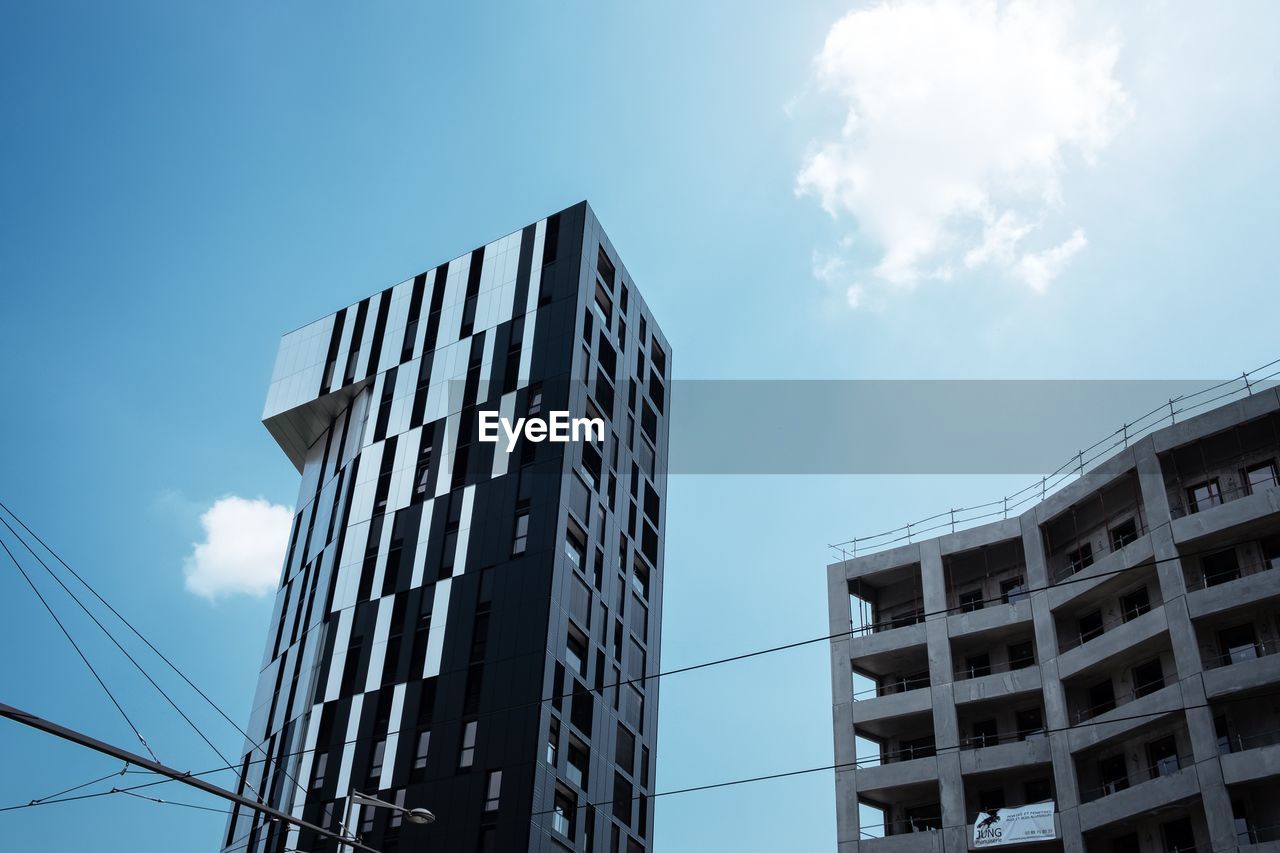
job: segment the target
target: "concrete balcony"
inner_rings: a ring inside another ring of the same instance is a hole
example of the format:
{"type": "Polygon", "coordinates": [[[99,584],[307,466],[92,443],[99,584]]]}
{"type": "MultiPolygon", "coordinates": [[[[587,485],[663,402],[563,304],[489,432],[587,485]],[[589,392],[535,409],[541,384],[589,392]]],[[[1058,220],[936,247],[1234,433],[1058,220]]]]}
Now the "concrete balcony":
{"type": "Polygon", "coordinates": [[[1144,563],[1150,563],[1154,557],[1153,543],[1149,534],[1144,534],[1118,551],[1114,551],[1100,557],[1093,564],[1078,572],[1057,578],[1047,592],[1050,609],[1055,611],[1113,578],[1118,571],[1144,563]]]}
{"type": "Polygon", "coordinates": [[[927,686],[904,692],[869,698],[853,702],[851,706],[851,714],[855,725],[881,719],[928,711],[932,708],[931,696],[932,692],[927,686]]]}
{"type": "Polygon", "coordinates": [[[1270,489],[1260,493],[1244,496],[1173,519],[1170,528],[1175,543],[1182,544],[1231,527],[1255,521],[1279,510],[1280,490],[1270,489]]]}
{"type": "Polygon", "coordinates": [[[1082,725],[1075,726],[1068,731],[1068,748],[1073,753],[1086,749],[1094,745],[1123,735],[1135,729],[1140,728],[1158,719],[1160,714],[1180,712],[1183,706],[1183,700],[1180,683],[1171,683],[1157,691],[1121,704],[1109,711],[1089,719],[1082,725]]]}
{"type": "Polygon", "coordinates": [[[901,786],[937,780],[938,764],[936,758],[931,756],[865,767],[856,767],[856,782],[859,793],[872,793],[901,786]]]}
{"type": "Polygon", "coordinates": [[[1270,744],[1221,756],[1221,767],[1225,785],[1230,785],[1273,777],[1279,777],[1275,780],[1280,784],[1280,744],[1270,744]]]}
{"type": "Polygon", "coordinates": [[[1042,686],[1040,668],[1037,664],[1027,667],[953,682],[952,687],[954,702],[960,704],[988,699],[1040,691],[1042,686]]]}
{"type": "Polygon", "coordinates": [[[1227,582],[1189,592],[1186,598],[1187,607],[1191,618],[1195,619],[1280,596],[1280,570],[1266,570],[1243,576],[1227,582]]]}
{"type": "Polygon", "coordinates": [[[1220,698],[1235,693],[1280,682],[1280,654],[1268,654],[1265,656],[1205,670],[1203,674],[1205,693],[1210,698],[1220,698]]]}
{"type": "Polygon", "coordinates": [[[863,838],[858,845],[858,849],[864,853],[926,853],[943,851],[943,831],[927,831],[926,832],[908,833],[871,839],[863,838]]]}
{"type": "Polygon", "coordinates": [[[1167,621],[1163,606],[1159,606],[1106,632],[1095,638],[1058,656],[1058,671],[1060,679],[1066,679],[1085,671],[1100,666],[1110,658],[1121,654],[1133,647],[1153,639],[1167,630],[1167,621]]]}
{"type": "Polygon", "coordinates": [[[961,749],[960,754],[961,774],[968,774],[1010,769],[1051,763],[1051,754],[1048,736],[1040,735],[1021,741],[1015,741],[974,749],[961,749]]]}
{"type": "Polygon", "coordinates": [[[1199,791],[1197,774],[1194,766],[1187,766],[1171,774],[1140,782],[1120,791],[1080,805],[1077,811],[1082,832],[1086,832],[1197,796],[1199,791]]]}
{"type": "Polygon", "coordinates": [[[874,632],[854,633],[851,637],[849,643],[850,656],[855,660],[861,658],[907,648],[924,645],[927,641],[924,621],[918,623],[897,628],[879,630],[874,632]]]}
{"type": "Polygon", "coordinates": [[[1031,603],[1028,595],[1011,604],[998,603],[975,611],[953,613],[947,617],[948,636],[954,638],[1024,622],[1029,623],[1032,618],[1031,603]]]}

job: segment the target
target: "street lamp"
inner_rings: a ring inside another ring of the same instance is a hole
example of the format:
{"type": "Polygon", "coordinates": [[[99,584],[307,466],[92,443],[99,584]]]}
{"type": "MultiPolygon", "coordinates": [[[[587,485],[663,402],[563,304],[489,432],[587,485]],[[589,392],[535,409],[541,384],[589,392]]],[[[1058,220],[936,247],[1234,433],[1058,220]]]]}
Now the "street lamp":
{"type": "Polygon", "coordinates": [[[352,820],[352,814],[354,806],[358,805],[379,808],[386,808],[398,813],[408,822],[416,824],[432,824],[436,819],[435,815],[430,811],[424,808],[417,808],[409,809],[391,802],[385,801],[373,796],[353,790],[349,794],[344,827],[352,839],[356,837],[352,820]]]}

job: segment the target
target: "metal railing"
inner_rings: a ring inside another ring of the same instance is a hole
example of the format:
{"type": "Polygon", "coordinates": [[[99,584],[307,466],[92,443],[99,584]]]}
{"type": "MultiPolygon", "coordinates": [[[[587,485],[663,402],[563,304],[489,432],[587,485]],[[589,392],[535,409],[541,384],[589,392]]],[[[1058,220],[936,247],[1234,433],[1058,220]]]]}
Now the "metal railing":
{"type": "Polygon", "coordinates": [[[1224,754],[1240,752],[1250,749],[1273,745],[1280,743],[1280,729],[1267,732],[1249,735],[1233,734],[1223,735],[1218,737],[1219,753],[1224,754]]]}
{"type": "MultiPolygon", "coordinates": [[[[1246,482],[1226,489],[1221,486],[1221,478],[1217,475],[1199,483],[1204,484],[1214,480],[1218,481],[1214,488],[1214,493],[1202,501],[1193,501],[1187,493],[1188,489],[1196,486],[1176,486],[1166,489],[1172,518],[1177,519],[1255,494],[1260,491],[1275,487],[1276,483],[1261,486],[1246,482]]],[[[1228,473],[1220,470],[1219,474],[1228,473]]]]}
{"type": "MultiPolygon", "coordinates": [[[[1055,585],[1091,567],[1110,554],[1118,551],[1149,533],[1144,512],[1139,504],[1134,515],[1135,529],[1133,534],[1122,542],[1116,540],[1109,522],[1089,530],[1085,536],[1078,536],[1074,544],[1078,546],[1092,541],[1092,537],[1100,531],[1106,532],[1110,550],[1105,553],[1094,554],[1090,550],[1088,562],[1067,560],[1065,564],[1053,569],[1053,578],[1055,585]]],[[[1063,548],[1048,556],[1051,561],[1070,554],[1075,550],[1063,548]]],[[[1133,508],[1126,507],[1115,516],[1124,518],[1133,508]]]]}
{"type": "Polygon", "coordinates": [[[895,750],[883,752],[875,756],[865,756],[855,760],[854,766],[858,768],[872,767],[904,762],[924,758],[933,758],[936,754],[936,744],[931,743],[914,746],[907,746],[895,750]]]}
{"type": "Polygon", "coordinates": [[[1090,802],[1151,780],[1175,775],[1194,766],[1194,759],[1192,755],[1173,755],[1141,768],[1136,771],[1140,777],[1135,784],[1128,775],[1082,791],[1081,796],[1082,802],[1090,802]]]}
{"type": "Polygon", "coordinates": [[[1203,658],[1204,669],[1214,669],[1264,657],[1280,652],[1280,642],[1274,641],[1256,641],[1251,644],[1243,644],[1219,655],[1203,658]]]}
{"type": "Polygon", "coordinates": [[[977,735],[961,737],[959,745],[961,750],[982,748],[1043,738],[1047,736],[1044,726],[1032,729],[1022,729],[1006,734],[977,735]]]}
{"type": "Polygon", "coordinates": [[[889,836],[907,834],[918,832],[933,832],[940,831],[942,827],[940,810],[938,816],[918,816],[913,818],[859,826],[860,837],[864,840],[871,840],[889,836]]]}
{"type": "Polygon", "coordinates": [[[1031,668],[1038,664],[1034,656],[1027,658],[1023,658],[984,665],[963,665],[956,668],[953,675],[957,681],[983,677],[991,674],[1002,673],[1031,668]]]}
{"type": "Polygon", "coordinates": [[[851,628],[851,635],[863,635],[882,632],[923,623],[925,619],[923,608],[914,611],[897,615],[880,621],[867,623],[851,628]]]}
{"type": "Polygon", "coordinates": [[[1177,422],[1178,417],[1209,407],[1221,401],[1250,396],[1262,386],[1270,387],[1280,375],[1280,359],[1241,374],[1239,378],[1216,383],[1191,394],[1181,395],[1152,410],[1081,451],[1054,471],[1014,493],[997,500],[969,507],[954,508],[905,525],[875,534],[857,537],[828,546],[844,559],[905,544],[996,520],[1009,518],[1012,511],[1021,511],[1081,477],[1095,465],[1150,433],[1177,422]]]}
{"type": "Polygon", "coordinates": [[[873,698],[904,693],[931,686],[927,676],[917,678],[902,678],[886,683],[878,684],[874,687],[852,692],[851,697],[854,702],[873,698]]]}
{"type": "Polygon", "coordinates": [[[1111,700],[1091,706],[1077,710],[1073,715],[1076,723],[1089,720],[1136,700],[1144,697],[1164,688],[1169,682],[1162,678],[1138,685],[1130,690],[1115,694],[1111,700]]]}
{"type": "Polygon", "coordinates": [[[1276,559],[1237,565],[1235,569],[1230,569],[1209,573],[1205,571],[1203,565],[1197,566],[1197,573],[1187,580],[1186,587],[1188,591],[1196,591],[1230,582],[1242,578],[1272,570],[1280,563],[1280,557],[1276,559]]]}
{"type": "Polygon", "coordinates": [[[1103,617],[1098,625],[1085,631],[1078,630],[1064,636],[1061,640],[1059,646],[1059,653],[1071,650],[1100,637],[1109,632],[1163,606],[1163,601],[1153,604],[1149,602],[1144,605],[1126,609],[1118,616],[1110,615],[1103,617]]]}
{"type": "MultiPolygon", "coordinates": [[[[1020,601],[1030,597],[1030,591],[1024,580],[1021,585],[993,597],[961,602],[947,608],[945,612],[949,615],[979,611],[990,607],[1015,604],[1020,601]]],[[[1018,575],[1010,572],[1002,577],[997,576],[997,579],[1010,579],[1018,575]]]]}

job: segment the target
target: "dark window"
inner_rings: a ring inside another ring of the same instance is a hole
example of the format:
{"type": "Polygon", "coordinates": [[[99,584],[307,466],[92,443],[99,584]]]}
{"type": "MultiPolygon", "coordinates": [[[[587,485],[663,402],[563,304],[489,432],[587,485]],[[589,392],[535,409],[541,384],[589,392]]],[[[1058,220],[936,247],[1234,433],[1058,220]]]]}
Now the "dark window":
{"type": "Polygon", "coordinates": [[[1218,479],[1214,478],[1203,483],[1187,488],[1187,494],[1191,513],[1222,504],[1222,498],[1218,479]]]}
{"type": "Polygon", "coordinates": [[[1127,622],[1146,613],[1151,609],[1149,597],[1147,588],[1145,586],[1121,597],[1121,606],[1123,618],[1127,622]]]}
{"type": "Polygon", "coordinates": [[[965,666],[967,677],[974,678],[989,675],[991,671],[990,655],[987,653],[982,653],[975,655],[967,656],[965,666]]]}
{"type": "Polygon", "coordinates": [[[1039,707],[1018,711],[1015,716],[1018,738],[1023,740],[1044,734],[1043,715],[1039,707]]]}
{"type": "Polygon", "coordinates": [[[1277,469],[1274,461],[1267,462],[1247,468],[1242,473],[1242,478],[1246,486],[1246,494],[1252,494],[1272,488],[1277,485],[1277,469]]]}
{"type": "Polygon", "coordinates": [[[386,742],[385,739],[380,739],[374,745],[371,758],[369,772],[367,777],[371,785],[375,787],[379,787],[378,782],[381,776],[385,755],[386,742]]]}
{"type": "Polygon", "coordinates": [[[1015,670],[1029,667],[1035,664],[1035,659],[1034,650],[1032,642],[1029,641],[1025,642],[1008,645],[1009,666],[1011,670],[1015,670]]]}
{"type": "Polygon", "coordinates": [[[571,739],[568,751],[566,775],[570,782],[585,791],[588,786],[589,760],[589,754],[585,746],[575,739],[571,739]]]}
{"type": "Polygon", "coordinates": [[[422,730],[418,734],[415,750],[415,755],[413,765],[413,770],[423,770],[426,768],[429,751],[431,734],[430,730],[422,730]]]}
{"type": "Polygon", "coordinates": [[[980,791],[978,794],[978,809],[989,814],[1005,807],[1006,803],[1004,789],[1000,787],[980,791]]]}
{"type": "Polygon", "coordinates": [[[1175,773],[1180,769],[1180,765],[1175,738],[1169,735],[1147,744],[1146,749],[1152,778],[1171,775],[1175,773]]]}
{"type": "Polygon", "coordinates": [[[994,719],[975,722],[972,727],[973,735],[972,744],[978,748],[996,745],[1000,742],[997,723],[994,719]]]}
{"type": "Polygon", "coordinates": [[[484,807],[484,812],[492,812],[498,810],[500,801],[500,794],[502,778],[502,770],[497,770],[488,772],[486,782],[486,797],[484,807]]]}
{"type": "Polygon", "coordinates": [[[548,738],[546,752],[546,762],[553,767],[557,765],[560,730],[560,721],[553,716],[550,721],[548,738]]]}
{"type": "Polygon", "coordinates": [[[586,642],[574,629],[570,628],[567,635],[566,648],[566,661],[569,667],[581,675],[585,676],[587,655],[586,642]]]}
{"type": "Polygon", "coordinates": [[[524,554],[527,548],[527,544],[529,527],[529,509],[523,509],[517,511],[514,528],[512,550],[512,555],[516,556],[524,554]]]}
{"type": "Polygon", "coordinates": [[[601,278],[610,289],[614,288],[616,268],[607,255],[603,247],[599,245],[598,249],[597,266],[597,270],[601,278]]]}
{"type": "Polygon", "coordinates": [[[1135,697],[1141,697],[1154,692],[1164,687],[1164,679],[1161,661],[1158,657],[1134,667],[1132,672],[1135,697]]]}
{"type": "Polygon", "coordinates": [[[1086,542],[1075,550],[1068,552],[1067,556],[1069,573],[1073,574],[1086,568],[1093,564],[1092,544],[1086,542]]]}
{"type": "Polygon", "coordinates": [[[319,752],[317,756],[313,776],[311,787],[317,789],[322,788],[325,782],[329,756],[327,752],[319,752]]]}
{"type": "Polygon", "coordinates": [[[626,728],[619,723],[617,730],[617,739],[615,745],[615,764],[630,774],[634,767],[635,750],[635,736],[626,728]]]}
{"type": "Polygon", "coordinates": [[[1119,550],[1131,542],[1135,541],[1138,537],[1138,533],[1136,519],[1131,518],[1111,528],[1111,543],[1113,551],[1119,550]]]}
{"type": "Polygon", "coordinates": [[[1112,840],[1111,847],[1111,853],[1141,853],[1141,849],[1139,840],[1136,834],[1131,833],[1112,840]]]}
{"type": "Polygon", "coordinates": [[[1101,610],[1095,610],[1085,615],[1078,620],[1078,630],[1081,643],[1085,643],[1100,636],[1104,633],[1104,628],[1101,610]]]}
{"type": "Polygon", "coordinates": [[[1116,707],[1115,702],[1114,687],[1112,682],[1109,678],[1092,686],[1088,691],[1089,711],[1089,716],[1095,716],[1112,710],[1116,707]]]}
{"type": "Polygon", "coordinates": [[[1234,580],[1240,577],[1239,561],[1235,549],[1232,548],[1202,557],[1202,568],[1205,585],[1212,586],[1234,580]]]}
{"type": "Polygon", "coordinates": [[[615,771],[613,793],[613,812],[616,818],[629,827],[632,819],[633,790],[631,783],[615,771]]]}
{"type": "Polygon", "coordinates": [[[982,589],[977,589],[959,594],[959,604],[961,612],[970,612],[981,610],[984,604],[982,589]]]}
{"type": "Polygon", "coordinates": [[[460,770],[470,768],[474,762],[478,722],[473,720],[465,723],[460,749],[458,766],[460,770]]]}
{"type": "Polygon", "coordinates": [[[555,831],[568,838],[575,839],[575,834],[574,830],[577,810],[576,797],[566,789],[557,786],[553,803],[552,826],[555,831]]]}
{"type": "Polygon", "coordinates": [[[1002,599],[1004,603],[1011,604],[1016,602],[1026,597],[1027,592],[1023,577],[1020,575],[1003,580],[1000,585],[1002,599]]]}
{"type": "Polygon", "coordinates": [[[1221,665],[1227,665],[1254,659],[1259,656],[1255,630],[1251,622],[1220,631],[1218,635],[1221,656],[1220,661],[1221,665]]]}
{"type": "Polygon", "coordinates": [[[1111,794],[1129,787],[1129,783],[1125,758],[1123,754],[1108,757],[1098,763],[1098,773],[1101,784],[1101,791],[1103,795],[1111,794]]]}
{"type": "Polygon", "coordinates": [[[1047,801],[1053,799],[1052,783],[1049,778],[1027,781],[1024,787],[1025,799],[1027,803],[1037,803],[1047,801]]]}
{"type": "Polygon", "coordinates": [[[1192,853],[1197,849],[1193,829],[1189,818],[1182,817],[1163,825],[1161,834],[1165,853],[1192,853]]]}

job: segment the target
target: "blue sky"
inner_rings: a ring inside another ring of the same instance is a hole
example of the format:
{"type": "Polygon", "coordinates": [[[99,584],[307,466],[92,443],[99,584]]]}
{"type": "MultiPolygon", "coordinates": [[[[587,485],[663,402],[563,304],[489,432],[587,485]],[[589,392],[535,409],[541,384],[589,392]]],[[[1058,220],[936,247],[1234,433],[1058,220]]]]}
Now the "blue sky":
{"type": "MultiPolygon", "coordinates": [[[[1280,66],[1269,43],[1280,9],[1260,1],[1216,9],[1171,2],[1041,4],[903,0],[875,5],[843,3],[496,4],[447,12],[407,3],[9,3],[0,10],[0,83],[6,127],[0,138],[0,356],[11,382],[0,433],[0,495],[236,718],[246,717],[270,601],[240,594],[211,601],[186,590],[183,569],[211,503],[230,494],[292,506],[298,476],[258,422],[279,334],[582,198],[589,198],[674,346],[677,378],[1217,378],[1275,359],[1273,248],[1280,186],[1274,155],[1280,66]]],[[[670,668],[825,633],[824,544],[1000,494],[1023,481],[1007,477],[682,477],[670,483],[663,663],[670,668]]],[[[657,779],[661,791],[831,762],[827,650],[813,646],[664,680],[657,779]]],[[[828,773],[660,799],[655,847],[661,851],[831,849],[834,838],[833,788],[828,773]]],[[[0,570],[1,699],[124,744],[130,733],[12,570],[0,570]]],[[[170,850],[177,831],[196,849],[213,849],[224,822],[215,815],[113,797],[0,814],[0,832],[15,849],[80,850],[90,827],[101,852],[170,850]]],[[[113,763],[8,724],[0,726],[0,805],[27,801],[117,769],[113,763]]],[[[87,645],[163,760],[195,769],[221,762],[96,638],[87,645]]],[[[180,694],[225,753],[235,754],[241,737],[180,694]]]]}

